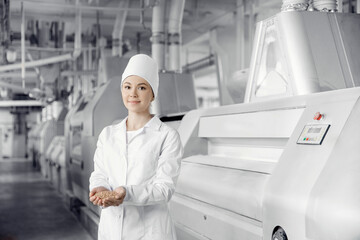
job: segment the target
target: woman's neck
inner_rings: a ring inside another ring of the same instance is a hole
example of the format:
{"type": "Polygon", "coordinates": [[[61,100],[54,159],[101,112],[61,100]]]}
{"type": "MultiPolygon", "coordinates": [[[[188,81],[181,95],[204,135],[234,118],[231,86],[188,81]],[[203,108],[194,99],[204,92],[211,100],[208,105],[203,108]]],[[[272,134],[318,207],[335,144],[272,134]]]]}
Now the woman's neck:
{"type": "Polygon", "coordinates": [[[132,131],[137,130],[143,127],[152,117],[152,116],[149,112],[143,113],[129,112],[128,114],[128,118],[126,124],[127,129],[128,131],[132,131]]]}

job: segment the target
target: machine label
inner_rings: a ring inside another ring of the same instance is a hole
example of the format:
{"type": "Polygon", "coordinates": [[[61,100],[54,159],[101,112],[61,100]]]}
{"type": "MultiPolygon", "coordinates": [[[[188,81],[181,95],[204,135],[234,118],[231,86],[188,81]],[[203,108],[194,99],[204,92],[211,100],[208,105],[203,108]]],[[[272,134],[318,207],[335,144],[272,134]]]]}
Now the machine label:
{"type": "Polygon", "coordinates": [[[297,142],[297,144],[304,144],[317,145],[321,145],[322,142],[330,126],[330,124],[310,124],[305,126],[297,142]]]}

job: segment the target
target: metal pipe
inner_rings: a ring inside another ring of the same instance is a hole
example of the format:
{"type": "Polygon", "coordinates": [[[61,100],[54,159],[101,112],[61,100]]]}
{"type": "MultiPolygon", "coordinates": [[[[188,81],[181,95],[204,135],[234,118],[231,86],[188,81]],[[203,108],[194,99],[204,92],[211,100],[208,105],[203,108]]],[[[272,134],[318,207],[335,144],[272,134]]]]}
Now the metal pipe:
{"type": "Polygon", "coordinates": [[[236,64],[239,68],[240,69],[244,69],[245,67],[246,57],[246,53],[245,44],[246,46],[245,40],[246,42],[245,35],[246,24],[245,17],[245,5],[244,0],[237,0],[236,19],[236,48],[237,52],[236,57],[236,64]]]}
{"type": "Polygon", "coordinates": [[[74,76],[82,76],[86,75],[91,76],[96,76],[98,73],[98,71],[96,70],[77,71],[68,70],[66,71],[61,71],[60,75],[63,76],[69,77],[74,76]]]}
{"type": "Polygon", "coordinates": [[[75,9],[73,8],[77,9],[93,11],[101,11],[114,12],[118,12],[119,10],[124,11],[124,10],[129,11],[142,11],[146,9],[147,8],[135,8],[125,7],[121,8],[107,7],[93,6],[75,5],[65,4],[51,3],[42,1],[22,0],[22,2],[31,4],[35,4],[51,6],[56,8],[75,9]]]}
{"type": "Polygon", "coordinates": [[[22,87],[25,88],[25,12],[23,4],[23,1],[21,4],[21,13],[22,17],[21,26],[21,71],[22,83],[22,87]]]}
{"type": "Polygon", "coordinates": [[[216,60],[214,55],[212,54],[210,54],[210,55],[206,57],[193,62],[189,63],[182,67],[183,71],[190,72],[194,72],[194,71],[202,69],[207,67],[210,66],[214,65],[215,61],[216,60]]]}
{"type": "Polygon", "coordinates": [[[125,8],[129,6],[129,0],[124,0],[126,1],[121,1],[119,4],[118,11],[115,22],[114,28],[112,34],[113,43],[112,50],[112,56],[122,56],[122,44],[123,32],[127,15],[128,11],[126,10],[122,11],[120,9],[125,8]]]}
{"type": "Polygon", "coordinates": [[[159,0],[157,6],[156,4],[153,8],[152,33],[151,41],[152,43],[152,56],[157,63],[158,65],[159,70],[165,70],[165,20],[166,4],[165,0],[159,0]]]}
{"type": "Polygon", "coordinates": [[[172,71],[180,72],[181,70],[181,57],[180,53],[181,41],[181,30],[184,8],[185,4],[185,0],[171,0],[171,3],[169,17],[168,34],[169,56],[169,65],[168,69],[172,71]]]}
{"type": "MultiPolygon", "coordinates": [[[[61,55],[59,56],[36,60],[31,62],[25,62],[24,67],[27,68],[33,68],[33,67],[45,65],[59,62],[64,61],[71,60],[73,59],[73,55],[71,54],[64,54],[66,55],[61,55]]],[[[0,72],[12,70],[16,70],[21,68],[22,67],[22,63],[14,63],[16,64],[12,64],[4,65],[0,66],[0,72]]]]}
{"type": "MultiPolygon", "coordinates": [[[[29,46],[26,48],[27,52],[32,51],[36,51],[53,52],[72,52],[76,49],[72,48],[60,48],[42,47],[31,47],[29,46]]],[[[81,47],[80,50],[83,51],[89,51],[90,48],[95,51],[96,49],[101,47],[97,47],[90,46],[92,47],[88,46],[90,47],[81,47]]]]}
{"type": "Polygon", "coordinates": [[[0,102],[0,107],[16,107],[14,106],[20,107],[33,106],[37,106],[41,107],[45,105],[42,102],[33,100],[14,100],[6,101],[8,100],[3,100],[1,101],[0,102]]]}
{"type": "MultiPolygon", "coordinates": [[[[3,87],[14,90],[20,92],[27,93],[25,94],[29,93],[38,94],[43,94],[44,92],[40,90],[34,90],[26,88],[21,87],[21,86],[8,83],[0,80],[0,86],[3,87]]],[[[2,102],[1,100],[0,102],[2,102]]]]}
{"type": "MultiPolygon", "coordinates": [[[[3,78],[14,78],[12,79],[16,78],[21,79],[21,72],[17,72],[11,71],[13,72],[4,72],[0,74],[0,77],[3,78]]],[[[37,78],[37,74],[36,71],[30,71],[28,72],[27,73],[27,77],[30,78],[37,78]]]]}
{"type": "MultiPolygon", "coordinates": [[[[77,8],[76,12],[75,21],[76,25],[75,30],[76,31],[75,34],[74,47],[74,51],[72,54],[72,58],[75,60],[81,53],[81,33],[82,29],[81,16],[81,9],[79,8],[77,8]]],[[[79,0],[76,0],[76,6],[79,6],[79,0]]]]}

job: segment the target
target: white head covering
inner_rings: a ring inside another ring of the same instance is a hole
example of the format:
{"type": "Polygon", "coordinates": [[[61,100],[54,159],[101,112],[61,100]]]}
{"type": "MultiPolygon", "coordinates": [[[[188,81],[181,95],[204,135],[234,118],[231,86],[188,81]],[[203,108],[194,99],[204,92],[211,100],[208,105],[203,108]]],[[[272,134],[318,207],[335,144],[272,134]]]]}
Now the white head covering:
{"type": "Polygon", "coordinates": [[[121,85],[126,78],[132,75],[135,75],[141,77],[147,81],[150,85],[152,88],[155,97],[157,96],[158,90],[159,81],[158,68],[157,64],[154,59],[153,59],[147,55],[143,54],[137,54],[130,58],[130,59],[122,75],[122,78],[121,85]]]}

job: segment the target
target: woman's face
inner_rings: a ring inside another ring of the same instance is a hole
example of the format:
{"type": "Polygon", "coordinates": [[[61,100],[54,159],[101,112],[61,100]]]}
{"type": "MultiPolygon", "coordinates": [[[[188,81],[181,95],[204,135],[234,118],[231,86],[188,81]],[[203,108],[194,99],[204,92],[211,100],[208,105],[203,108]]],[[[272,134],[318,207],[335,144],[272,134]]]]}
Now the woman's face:
{"type": "Polygon", "coordinates": [[[149,108],[152,101],[154,99],[152,89],[149,83],[144,79],[135,75],[127,77],[123,82],[122,87],[122,98],[125,106],[129,111],[138,113],[149,112],[149,108]]]}

